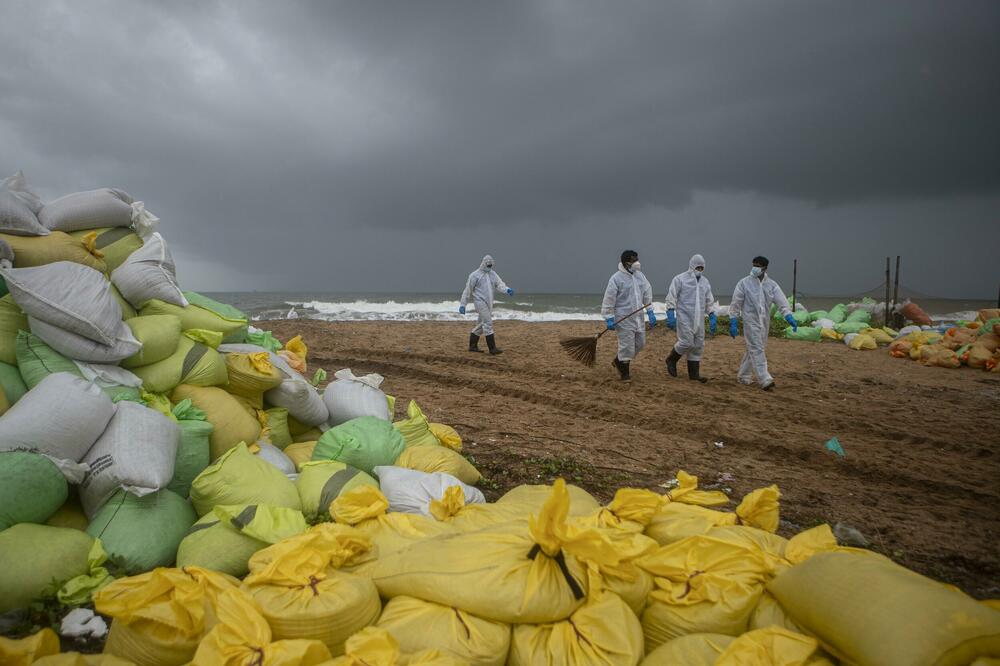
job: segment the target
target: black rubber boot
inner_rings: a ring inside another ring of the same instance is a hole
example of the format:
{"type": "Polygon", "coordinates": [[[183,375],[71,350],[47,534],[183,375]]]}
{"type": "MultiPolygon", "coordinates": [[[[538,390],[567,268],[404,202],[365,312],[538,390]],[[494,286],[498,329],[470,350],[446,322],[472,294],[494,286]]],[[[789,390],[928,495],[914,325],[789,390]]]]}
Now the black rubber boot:
{"type": "Polygon", "coordinates": [[[622,381],[630,381],[630,368],[629,370],[630,362],[628,361],[619,361],[619,370],[621,377],[622,381]]]}
{"type": "Polygon", "coordinates": [[[478,349],[478,343],[480,338],[481,337],[473,333],[470,333],[469,343],[469,347],[468,352],[474,352],[483,353],[483,350],[478,349]]]}
{"type": "Polygon", "coordinates": [[[672,349],[670,354],[665,361],[668,373],[673,377],[678,377],[677,364],[682,357],[681,355],[677,353],[675,349],[672,349]]]}
{"type": "Polygon", "coordinates": [[[698,381],[705,384],[708,380],[700,376],[700,361],[689,361],[687,363],[688,375],[690,380],[698,381]]]}
{"type": "Polygon", "coordinates": [[[495,355],[503,353],[503,350],[496,347],[494,334],[486,335],[486,339],[490,355],[495,355]]]}

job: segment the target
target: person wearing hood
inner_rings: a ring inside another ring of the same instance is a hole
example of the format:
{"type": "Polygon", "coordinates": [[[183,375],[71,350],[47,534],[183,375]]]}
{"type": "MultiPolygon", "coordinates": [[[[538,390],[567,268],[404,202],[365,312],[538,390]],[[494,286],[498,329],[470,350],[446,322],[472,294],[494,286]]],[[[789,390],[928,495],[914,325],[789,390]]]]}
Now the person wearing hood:
{"type": "Polygon", "coordinates": [[[689,269],[673,278],[667,293],[666,301],[667,327],[677,331],[677,341],[670,354],[665,361],[668,373],[673,377],[678,377],[677,363],[683,356],[687,357],[688,379],[704,383],[708,380],[700,376],[700,364],[704,348],[705,336],[704,316],[708,312],[710,332],[714,335],[716,331],[717,319],[712,291],[708,278],[704,275],[705,261],[701,255],[696,254],[689,260],[689,269]]]}
{"type": "Polygon", "coordinates": [[[513,296],[513,290],[506,285],[494,269],[494,258],[490,255],[485,255],[478,269],[470,274],[460,300],[459,312],[464,315],[466,311],[466,307],[470,301],[474,303],[478,317],[477,325],[469,335],[469,352],[482,352],[478,347],[480,336],[485,335],[488,348],[491,355],[501,354],[502,350],[497,347],[495,341],[492,315],[494,290],[513,296]]]}
{"type": "Polygon", "coordinates": [[[627,250],[622,253],[618,269],[610,278],[603,298],[601,314],[605,319],[608,330],[616,330],[618,338],[618,352],[612,363],[613,367],[619,372],[621,379],[626,381],[630,379],[630,363],[645,344],[645,323],[642,318],[642,308],[646,306],[646,314],[651,326],[655,326],[656,320],[652,306],[652,287],[641,271],[637,251],[627,250]]]}
{"type": "Polygon", "coordinates": [[[770,308],[774,303],[793,330],[797,332],[797,326],[787,299],[779,285],[766,274],[769,260],[761,255],[753,259],[750,275],[740,280],[734,290],[730,311],[730,335],[735,339],[738,329],[738,319],[742,317],[746,349],[737,377],[739,383],[751,385],[755,376],[760,386],[765,390],[772,390],[776,384],[768,371],[765,350],[770,324],[770,308]]]}

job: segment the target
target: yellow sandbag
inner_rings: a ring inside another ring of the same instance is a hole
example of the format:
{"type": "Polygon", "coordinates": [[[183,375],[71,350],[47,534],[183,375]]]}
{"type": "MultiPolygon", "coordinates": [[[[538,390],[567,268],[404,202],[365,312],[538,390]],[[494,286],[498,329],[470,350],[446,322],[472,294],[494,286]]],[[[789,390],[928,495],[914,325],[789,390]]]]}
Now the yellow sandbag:
{"type": "Polygon", "coordinates": [[[0,298],[0,362],[13,366],[17,366],[17,343],[19,331],[30,331],[26,316],[9,293],[0,298]]]}
{"type": "Polygon", "coordinates": [[[272,632],[259,607],[252,597],[240,589],[225,591],[217,600],[216,607],[218,622],[199,644],[190,665],[192,666],[311,666],[323,663],[331,659],[330,652],[322,642],[314,640],[273,640],[272,632]]]}
{"type": "Polygon", "coordinates": [[[771,569],[766,556],[757,548],[747,547],[707,536],[693,536],[663,547],[639,563],[653,575],[655,586],[642,617],[647,649],[652,649],[673,638],[692,633],[718,633],[736,636],[746,631],[750,616],[758,602],[771,569]]]}
{"type": "Polygon", "coordinates": [[[38,632],[22,639],[11,639],[0,636],[0,663],[9,666],[27,666],[34,663],[36,659],[49,655],[54,655],[60,653],[60,643],[58,635],[51,629],[45,628],[38,632]]]}
{"type": "Polygon", "coordinates": [[[402,652],[417,652],[430,649],[436,649],[475,666],[502,666],[506,663],[511,641],[511,627],[505,624],[483,619],[455,608],[404,596],[393,598],[385,607],[376,626],[388,631],[398,643],[402,652]]]}
{"type": "Polygon", "coordinates": [[[802,562],[817,553],[835,550],[854,550],[841,548],[838,544],[828,525],[824,524],[800,533],[789,539],[749,526],[731,526],[713,527],[707,531],[705,535],[741,545],[758,548],[762,551],[776,574],[781,570],[802,562]]]}
{"type": "Polygon", "coordinates": [[[72,528],[82,531],[86,530],[90,522],[83,510],[78,494],[75,490],[71,490],[69,496],[62,506],[53,514],[49,517],[45,524],[51,526],[72,528]]]}
{"type": "Polygon", "coordinates": [[[92,235],[94,235],[93,248],[102,254],[109,274],[125,262],[132,253],[143,246],[143,240],[130,227],[111,227],[80,230],[68,232],[70,236],[77,240],[82,241],[92,235]]]}
{"type": "Polygon", "coordinates": [[[181,665],[190,661],[202,637],[217,622],[214,609],[220,594],[227,590],[236,591],[239,580],[195,566],[183,569],[159,568],[141,575],[117,580],[95,593],[93,599],[97,611],[114,619],[103,651],[134,662],[139,666],[181,665]]]}
{"type": "Polygon", "coordinates": [[[468,666],[468,662],[453,657],[436,650],[426,650],[409,654],[402,653],[398,643],[386,629],[378,627],[368,627],[351,637],[346,644],[346,654],[322,666],[412,666],[416,665],[429,666],[468,666]]]}
{"type": "Polygon", "coordinates": [[[455,429],[448,425],[437,423],[429,423],[429,427],[432,433],[437,439],[439,444],[460,453],[462,449],[462,441],[461,437],[455,429]]]}
{"type": "Polygon", "coordinates": [[[437,445],[432,446],[411,446],[402,452],[396,462],[397,466],[429,473],[442,472],[450,474],[465,483],[472,485],[478,482],[482,477],[481,473],[459,453],[451,449],[437,445]]]}
{"type": "Polygon", "coordinates": [[[303,513],[312,518],[329,514],[331,504],[341,493],[346,492],[360,485],[367,485],[378,488],[378,481],[364,472],[339,461],[325,460],[307,462],[298,467],[299,476],[295,483],[303,508],[303,513]]]}
{"type": "Polygon", "coordinates": [[[382,609],[376,587],[369,579],[340,571],[341,567],[351,564],[371,549],[371,541],[351,527],[326,523],[318,525],[302,534],[285,540],[256,553],[250,560],[250,573],[242,586],[257,602],[276,639],[313,639],[322,641],[333,655],[343,654],[345,640],[357,631],[376,622],[382,609]]]}
{"type": "Polygon", "coordinates": [[[277,468],[251,453],[245,444],[241,442],[198,475],[192,483],[190,491],[190,499],[199,516],[209,513],[216,505],[237,505],[262,504],[293,509],[301,511],[301,503],[295,485],[277,468]]]}
{"type": "Polygon", "coordinates": [[[796,633],[803,634],[807,632],[797,624],[774,597],[770,593],[765,591],[762,595],[748,622],[749,631],[763,629],[774,626],[783,628],[796,633]]]}
{"type": "Polygon", "coordinates": [[[440,446],[438,439],[431,430],[428,419],[415,401],[411,400],[407,409],[408,419],[394,423],[393,426],[403,435],[407,448],[422,446],[440,446]]]}
{"type": "Polygon", "coordinates": [[[570,503],[565,483],[560,479],[554,484],[552,494],[537,517],[531,517],[527,524],[516,522],[475,532],[441,536],[417,542],[403,551],[379,558],[372,568],[372,577],[384,597],[409,596],[452,606],[485,618],[507,623],[545,623],[565,619],[582,604],[589,586],[580,557],[597,566],[614,566],[621,558],[608,534],[595,529],[581,530],[565,523],[570,503]]]}
{"type": "Polygon", "coordinates": [[[821,338],[839,341],[843,340],[844,336],[833,329],[827,328],[821,328],[821,338]]]}
{"type": "Polygon", "coordinates": [[[633,666],[641,660],[644,653],[644,644],[642,628],[634,613],[617,595],[604,592],[597,601],[589,601],[564,621],[540,625],[521,624],[514,627],[508,663],[512,666],[533,666],[537,664],[600,664],[610,666],[633,666]]]}
{"type": "Polygon", "coordinates": [[[84,654],[77,652],[69,652],[45,657],[33,662],[33,666],[135,666],[134,662],[129,661],[110,654],[84,654]]]}
{"type": "Polygon", "coordinates": [[[977,657],[1000,655],[1000,613],[958,591],[908,570],[881,556],[837,551],[817,554],[804,562],[781,573],[768,585],[768,589],[798,624],[820,639],[826,649],[841,660],[863,666],[926,665],[947,666],[968,664],[977,657]]]}
{"type": "MultiPolygon", "coordinates": [[[[324,431],[322,431],[314,427],[298,434],[292,434],[292,439],[293,443],[304,443],[317,442],[322,436],[324,431]]],[[[290,423],[292,418],[290,415],[288,418],[290,423]]]]}
{"type": "Polygon", "coordinates": [[[867,335],[872,337],[879,344],[889,344],[893,342],[896,336],[891,334],[882,328],[869,328],[860,330],[860,335],[867,335]]]}
{"type": "Polygon", "coordinates": [[[255,417],[248,413],[235,397],[218,387],[200,387],[180,384],[171,394],[170,398],[175,404],[190,398],[195,407],[205,412],[207,421],[212,424],[213,430],[210,436],[210,459],[214,461],[241,442],[256,443],[261,431],[261,425],[255,417]]]}
{"type": "Polygon", "coordinates": [[[603,507],[593,514],[572,520],[575,524],[585,527],[589,526],[607,528],[615,528],[633,532],[643,532],[656,514],[669,500],[664,496],[648,490],[631,488],[622,488],[617,491],[613,500],[607,507],[603,507]]]}
{"type": "Polygon", "coordinates": [[[311,461],[313,452],[317,443],[316,441],[303,442],[290,444],[283,449],[284,454],[291,459],[295,464],[298,471],[301,471],[303,465],[311,461]]]}
{"type": "Polygon", "coordinates": [[[676,475],[676,486],[664,495],[670,501],[701,506],[721,506],[729,503],[729,497],[721,491],[706,491],[698,489],[698,478],[683,471],[678,471],[676,475]]]}
{"type": "Polygon", "coordinates": [[[62,231],[53,231],[46,236],[17,236],[9,234],[0,234],[0,240],[5,241],[14,252],[13,267],[18,268],[41,266],[61,261],[68,261],[85,265],[102,273],[107,273],[107,266],[105,261],[94,253],[81,241],[62,231]]]}
{"type": "Polygon", "coordinates": [[[877,349],[878,345],[875,338],[871,335],[859,333],[848,343],[848,347],[853,350],[868,350],[877,349]]]}
{"type": "MultiPolygon", "coordinates": [[[[513,488],[497,500],[496,504],[516,504],[526,507],[528,512],[537,512],[543,507],[552,494],[553,485],[521,485],[513,488]]],[[[583,516],[593,513],[601,508],[600,503],[584,489],[571,484],[566,484],[565,488],[569,496],[569,516],[583,516]]]]}
{"type": "Polygon", "coordinates": [[[216,350],[192,340],[185,335],[181,335],[174,353],[160,361],[139,367],[132,368],[132,372],[141,379],[145,390],[154,393],[168,393],[181,384],[203,387],[214,386],[225,386],[229,380],[224,359],[216,350]]]}
{"type": "Polygon", "coordinates": [[[263,393],[279,385],[284,378],[277,368],[273,367],[267,357],[267,353],[263,352],[260,359],[257,354],[225,353],[225,362],[229,377],[228,392],[249,399],[258,410],[263,408],[263,393]]]}
{"type": "Polygon", "coordinates": [[[706,534],[711,528],[724,525],[734,525],[738,523],[738,516],[734,513],[717,511],[699,506],[680,503],[669,503],[663,507],[656,513],[644,532],[648,536],[662,545],[672,544],[687,537],[706,534]]]}
{"type": "Polygon", "coordinates": [[[676,665],[693,666],[831,666],[829,661],[818,655],[817,642],[812,638],[776,627],[749,632],[738,637],[707,633],[693,634],[672,640],[649,653],[641,666],[672,666],[676,665]]]}

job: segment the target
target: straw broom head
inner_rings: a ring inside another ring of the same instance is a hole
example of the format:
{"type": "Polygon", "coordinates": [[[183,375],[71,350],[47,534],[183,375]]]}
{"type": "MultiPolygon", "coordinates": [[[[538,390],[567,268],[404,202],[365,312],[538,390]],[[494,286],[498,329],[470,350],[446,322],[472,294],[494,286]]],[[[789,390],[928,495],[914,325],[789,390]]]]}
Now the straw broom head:
{"type": "Polygon", "coordinates": [[[565,338],[560,340],[560,344],[573,359],[578,361],[589,367],[593,366],[596,358],[597,344],[600,334],[591,336],[571,338],[565,338]]]}

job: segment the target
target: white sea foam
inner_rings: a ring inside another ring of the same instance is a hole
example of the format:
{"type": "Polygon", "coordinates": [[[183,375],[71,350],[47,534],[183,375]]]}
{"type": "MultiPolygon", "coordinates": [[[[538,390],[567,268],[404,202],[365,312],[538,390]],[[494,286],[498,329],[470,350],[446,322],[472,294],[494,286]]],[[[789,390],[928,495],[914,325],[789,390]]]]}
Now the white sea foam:
{"type": "MultiPolygon", "coordinates": [[[[379,320],[418,321],[471,321],[475,316],[475,307],[472,303],[467,306],[467,315],[458,313],[459,301],[419,302],[399,302],[391,300],[378,302],[359,300],[347,302],[312,301],[304,302],[287,302],[299,311],[300,316],[309,316],[319,319],[338,321],[379,320]]],[[[535,322],[574,320],[601,320],[599,312],[561,311],[529,311],[508,309],[498,303],[493,311],[493,319],[498,320],[515,320],[535,322]]]]}

